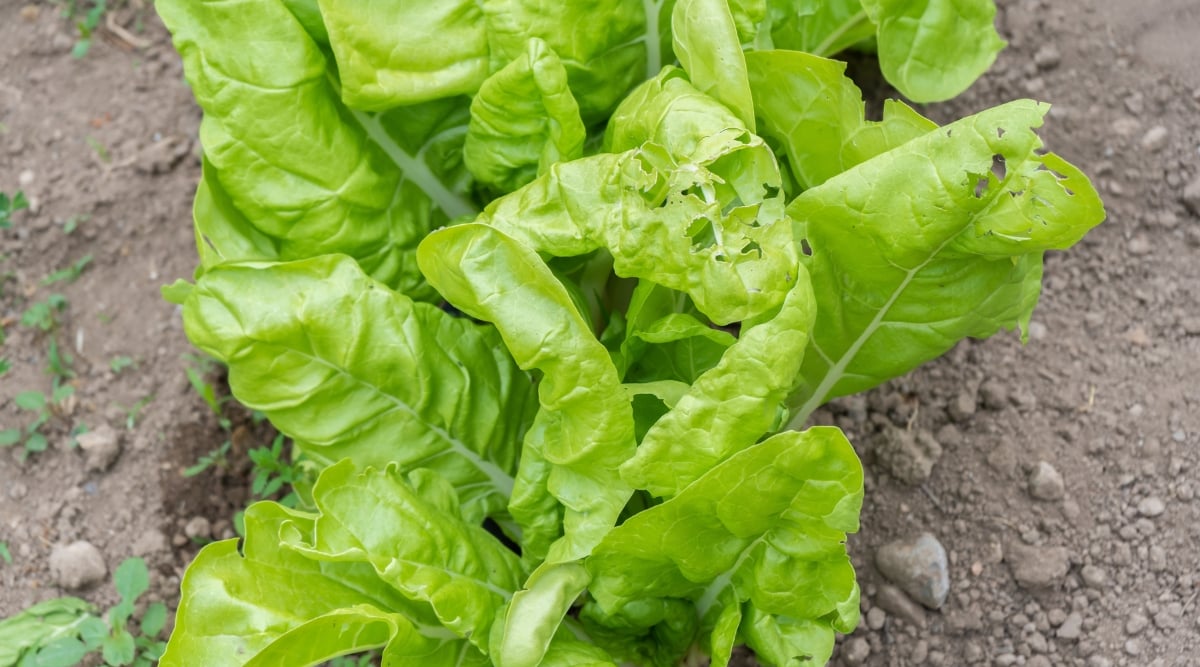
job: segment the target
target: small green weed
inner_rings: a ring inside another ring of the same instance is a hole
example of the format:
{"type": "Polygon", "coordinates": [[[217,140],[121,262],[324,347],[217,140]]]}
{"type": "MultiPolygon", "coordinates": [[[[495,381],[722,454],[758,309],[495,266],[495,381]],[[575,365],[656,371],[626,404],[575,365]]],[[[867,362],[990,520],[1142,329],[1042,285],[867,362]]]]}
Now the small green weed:
{"type": "Polygon", "coordinates": [[[109,363],[110,369],[114,374],[119,374],[126,369],[133,367],[136,364],[130,356],[120,355],[112,358],[109,363]]]}
{"type": "Polygon", "coordinates": [[[29,204],[27,199],[22,191],[18,191],[11,197],[4,192],[0,192],[0,229],[6,229],[11,227],[11,218],[12,214],[19,210],[27,208],[29,204]]]}
{"type": "Polygon", "coordinates": [[[22,315],[20,321],[22,325],[38,329],[44,332],[49,331],[58,325],[58,313],[65,309],[68,303],[65,295],[54,293],[48,296],[45,300],[36,302],[29,306],[22,315]]]}
{"type": "Polygon", "coordinates": [[[24,450],[21,455],[22,460],[34,453],[45,451],[48,447],[48,438],[41,430],[53,418],[55,408],[72,396],[75,388],[70,385],[56,385],[49,396],[35,390],[22,392],[14,398],[15,405],[22,410],[32,414],[32,418],[25,427],[0,430],[0,447],[7,447],[23,443],[24,450]]]}
{"type": "Polygon", "coordinates": [[[36,665],[40,667],[68,667],[79,664],[90,654],[99,653],[105,665],[112,667],[151,667],[165,651],[165,643],[158,638],[166,625],[167,611],[163,602],[149,604],[136,624],[136,633],[131,629],[136,601],[149,589],[149,572],[142,558],[130,558],[120,563],[113,576],[114,585],[121,599],[104,617],[98,615],[95,608],[78,598],[68,597],[57,598],[36,605],[8,619],[0,620],[0,645],[17,658],[15,665],[36,665]]]}
{"type": "Polygon", "coordinates": [[[77,59],[85,57],[90,49],[95,31],[99,27],[107,8],[106,0],[94,0],[93,4],[86,11],[82,11],[82,7],[77,2],[73,0],[64,9],[64,15],[75,20],[79,36],[72,50],[72,56],[77,59]]]}
{"type": "Polygon", "coordinates": [[[73,282],[78,279],[86,267],[92,262],[93,258],[92,254],[87,254],[68,267],[55,271],[44,278],[41,283],[44,287],[59,282],[73,282]]]}
{"type": "Polygon", "coordinates": [[[6,542],[0,541],[0,558],[7,564],[13,564],[13,559],[11,553],[6,542]]]}
{"type": "MultiPolygon", "coordinates": [[[[302,466],[296,462],[288,462],[284,460],[284,449],[285,435],[278,434],[269,447],[261,447],[250,449],[247,453],[254,466],[254,475],[251,491],[258,498],[269,499],[276,495],[286,484],[289,488],[295,483],[304,479],[305,475],[302,466]]],[[[298,500],[295,490],[291,490],[278,502],[287,507],[295,507],[298,500]]]]}
{"type": "Polygon", "coordinates": [[[228,467],[229,463],[228,455],[232,445],[232,440],[226,440],[217,448],[207,454],[200,457],[195,464],[184,469],[182,473],[184,477],[194,477],[211,468],[215,467],[222,470],[228,467]]]}
{"type": "Polygon", "coordinates": [[[126,416],[125,423],[127,430],[131,431],[136,428],[137,422],[146,406],[154,400],[155,396],[151,394],[144,397],[136,402],[131,406],[127,407],[117,404],[117,406],[125,412],[126,416]]]}

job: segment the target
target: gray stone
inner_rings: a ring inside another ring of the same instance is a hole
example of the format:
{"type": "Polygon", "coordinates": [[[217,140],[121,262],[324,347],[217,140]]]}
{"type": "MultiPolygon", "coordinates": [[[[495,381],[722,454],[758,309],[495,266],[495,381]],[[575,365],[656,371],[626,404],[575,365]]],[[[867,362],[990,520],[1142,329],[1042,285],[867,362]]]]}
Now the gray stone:
{"type": "Polygon", "coordinates": [[[869,629],[874,630],[881,630],[886,623],[887,619],[887,613],[880,607],[873,607],[866,613],[866,624],[869,629]]]}
{"type": "Polygon", "coordinates": [[[1058,66],[1061,61],[1061,55],[1056,47],[1048,44],[1040,47],[1034,56],[1034,61],[1037,67],[1045,70],[1052,69],[1058,66]]]}
{"type": "Polygon", "coordinates": [[[876,441],[875,453],[878,461],[892,476],[902,483],[915,486],[925,483],[930,477],[933,467],[942,455],[942,448],[933,436],[927,430],[921,429],[914,431],[888,425],[876,441]]]}
{"type": "Polygon", "coordinates": [[[1200,216],[1200,174],[1184,188],[1182,195],[1182,200],[1186,207],[1196,216],[1200,216]]]}
{"type": "Polygon", "coordinates": [[[1131,636],[1136,636],[1146,629],[1150,622],[1144,615],[1135,612],[1129,616],[1125,624],[1125,632],[1131,636]]]}
{"type": "Polygon", "coordinates": [[[1148,130],[1143,136],[1141,142],[1142,147],[1152,152],[1159,152],[1168,145],[1170,136],[1168,130],[1164,126],[1156,125],[1148,130]]]}
{"type": "Polygon", "coordinates": [[[189,520],[184,528],[184,534],[191,539],[207,540],[212,538],[212,530],[210,521],[206,518],[202,516],[196,516],[189,520]]]}
{"type": "Polygon", "coordinates": [[[923,533],[915,538],[890,542],[880,547],[876,554],[876,565],[883,576],[907,593],[916,601],[931,609],[938,609],[943,605],[949,592],[949,579],[947,554],[940,542],[931,533],[923,533]]]}
{"type": "Polygon", "coordinates": [[[864,664],[871,651],[870,644],[865,638],[856,636],[847,640],[843,646],[841,656],[845,664],[855,666],[864,664]]]}
{"type": "Polygon", "coordinates": [[[1005,558],[1018,585],[1028,589],[1050,588],[1064,578],[1070,568],[1070,554],[1066,547],[1030,546],[1017,542],[1009,544],[1005,551],[1005,558]]]}
{"type": "Polygon", "coordinates": [[[1080,572],[1081,577],[1086,587],[1098,590],[1104,590],[1108,585],[1108,580],[1107,573],[1100,567],[1093,565],[1085,565],[1080,572]]]}
{"type": "Polygon", "coordinates": [[[1033,468],[1028,480],[1028,487],[1030,495],[1036,499],[1047,501],[1054,501],[1062,499],[1065,494],[1065,485],[1061,475],[1049,462],[1041,461],[1033,468]]]}
{"type": "Polygon", "coordinates": [[[1152,496],[1142,500],[1137,507],[1138,513],[1143,516],[1152,518],[1161,515],[1165,510],[1165,502],[1160,498],[1152,496]]]}
{"type": "Polygon", "coordinates": [[[59,545],[53,548],[49,558],[51,575],[57,585],[66,589],[80,589],[99,582],[107,576],[107,568],[103,556],[97,547],[86,541],[77,541],[67,545],[59,545]]]}
{"type": "Polygon", "coordinates": [[[919,629],[924,629],[926,625],[925,613],[922,607],[911,599],[900,589],[889,584],[883,584],[878,587],[874,600],[875,605],[888,613],[905,621],[919,629]]]}
{"type": "Polygon", "coordinates": [[[1079,639],[1082,633],[1083,618],[1081,613],[1077,611],[1072,611],[1058,628],[1056,634],[1060,639],[1071,640],[1075,640],[1079,639]]]}
{"type": "Polygon", "coordinates": [[[116,431],[105,423],[94,430],[75,437],[85,456],[85,465],[88,470],[101,472],[108,469],[120,455],[121,449],[119,437],[116,431]]]}

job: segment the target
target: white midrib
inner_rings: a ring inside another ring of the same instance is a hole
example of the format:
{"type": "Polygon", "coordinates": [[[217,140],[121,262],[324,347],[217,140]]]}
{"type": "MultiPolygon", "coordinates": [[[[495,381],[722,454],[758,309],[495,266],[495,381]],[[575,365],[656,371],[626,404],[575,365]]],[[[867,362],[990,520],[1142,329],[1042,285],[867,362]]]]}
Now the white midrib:
{"type": "MultiPolygon", "coordinates": [[[[504,495],[506,499],[511,497],[514,486],[514,478],[498,466],[482,457],[460,440],[441,427],[426,420],[408,404],[378,387],[319,357],[299,350],[292,351],[330,369],[339,374],[347,377],[353,382],[384,397],[393,404],[394,408],[408,414],[449,445],[452,452],[470,463],[488,478],[494,488],[504,495]]],[[[430,456],[420,460],[428,460],[436,457],[430,456]]]]}
{"type": "Polygon", "coordinates": [[[708,613],[716,603],[721,592],[731,585],[733,576],[740,569],[752,550],[760,543],[764,541],[766,534],[764,533],[749,544],[743,549],[733,566],[721,573],[708,585],[696,602],[698,618],[702,620],[706,617],[708,613]]]}
{"type": "Polygon", "coordinates": [[[381,148],[402,171],[406,179],[414,183],[429,196],[438,207],[451,219],[463,216],[475,216],[479,211],[466,197],[452,191],[431,171],[426,163],[404,150],[386,131],[378,117],[359,110],[350,110],[355,119],[366,132],[371,141],[381,148]]]}
{"type": "Polygon", "coordinates": [[[956,235],[950,235],[920,264],[906,272],[904,277],[890,296],[887,302],[878,310],[873,318],[841,357],[833,364],[809,399],[803,404],[786,426],[786,430],[798,430],[802,428],[813,411],[825,402],[825,398],[844,375],[847,367],[851,364],[861,349],[882,325],[894,304],[903,294],[913,279],[954,239],[956,235]]]}
{"type": "Polygon", "coordinates": [[[660,31],[659,23],[661,8],[661,0],[642,0],[643,9],[646,19],[646,30],[645,43],[647,54],[646,78],[650,79],[657,75],[662,67],[661,56],[660,31]]]}

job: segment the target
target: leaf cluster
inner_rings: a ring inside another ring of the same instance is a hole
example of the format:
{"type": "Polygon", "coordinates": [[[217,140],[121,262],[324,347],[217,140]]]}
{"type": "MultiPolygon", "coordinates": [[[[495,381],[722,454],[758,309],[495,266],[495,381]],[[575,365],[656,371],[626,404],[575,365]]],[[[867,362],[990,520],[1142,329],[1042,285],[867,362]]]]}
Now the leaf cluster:
{"type": "MultiPolygon", "coordinates": [[[[341,656],[377,650],[383,665],[675,665],[701,654],[724,666],[736,644],[748,644],[764,664],[823,663],[837,635],[858,624],[859,590],[843,543],[858,526],[864,475],[854,451],[838,428],[803,428],[812,412],[830,399],[870,388],[943,353],[962,339],[1027,325],[1039,294],[1044,252],[1069,247],[1104,217],[1099,198],[1081,171],[1043,148],[1036,133],[1049,107],[1022,99],[940,127],[900,101],[887,102],[882,120],[866,119],[861,93],[831,54],[847,48],[875,49],[886,76],[913,100],[941,99],[969,85],[1000,49],[991,0],[698,0],[580,3],[349,3],[338,0],[158,1],[203,111],[204,173],[195,199],[198,274],[163,291],[182,308],[188,338],[227,367],[233,396],[268,419],[320,473],[304,508],[256,502],[244,514],[245,538],[209,544],[188,570],[179,616],[162,665],[316,664],[341,656]]],[[[256,451],[256,488],[283,487],[279,441],[256,451]]]]}

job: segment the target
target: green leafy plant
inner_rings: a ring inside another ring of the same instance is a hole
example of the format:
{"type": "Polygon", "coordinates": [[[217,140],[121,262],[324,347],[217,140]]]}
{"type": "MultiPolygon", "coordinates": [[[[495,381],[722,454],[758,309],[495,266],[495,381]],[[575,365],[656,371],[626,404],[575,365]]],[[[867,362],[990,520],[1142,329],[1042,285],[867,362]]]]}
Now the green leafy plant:
{"type": "Polygon", "coordinates": [[[77,59],[85,57],[90,50],[94,34],[99,27],[108,9],[106,0],[91,0],[91,5],[85,11],[79,3],[73,1],[68,3],[64,8],[64,15],[75,21],[79,36],[72,50],[72,56],[77,59]]]}
{"type": "Polygon", "coordinates": [[[70,385],[56,385],[49,396],[37,390],[21,392],[14,397],[13,401],[17,408],[32,414],[25,427],[0,430],[0,447],[6,447],[23,443],[22,459],[33,453],[45,451],[48,447],[48,438],[42,430],[55,414],[55,407],[61,404],[74,394],[74,387],[70,385]]]}
{"type": "Polygon", "coordinates": [[[61,294],[54,293],[49,295],[44,300],[33,303],[23,313],[20,321],[22,325],[34,328],[44,332],[54,329],[58,324],[58,314],[65,309],[68,303],[66,297],[61,294]]]}
{"type": "Polygon", "coordinates": [[[105,618],[98,616],[94,607],[82,600],[71,597],[56,598],[36,605],[12,617],[0,621],[0,667],[69,667],[79,664],[90,654],[98,653],[104,664],[113,667],[148,667],[154,665],[165,649],[165,643],[158,639],[166,624],[167,610],[161,602],[152,603],[146,607],[134,630],[132,624],[137,599],[148,590],[150,576],[142,558],[130,558],[122,562],[114,572],[113,581],[121,601],[109,610],[105,618]]]}
{"type": "Polygon", "coordinates": [[[17,191],[14,195],[10,196],[3,192],[0,192],[0,229],[7,229],[11,227],[12,221],[12,214],[22,209],[28,208],[29,202],[22,191],[17,191]]]}
{"type": "Polygon", "coordinates": [[[124,355],[118,355],[109,360],[109,364],[110,370],[115,374],[119,374],[125,370],[135,366],[135,362],[131,357],[124,355]]]}
{"type": "Polygon", "coordinates": [[[194,281],[163,290],[182,310],[188,338],[225,365],[236,400],[264,414],[320,472],[305,510],[260,501],[244,512],[244,539],[208,544],[192,563],[163,665],[317,664],[345,655],[378,650],[383,665],[677,665],[705,655],[724,666],[735,644],[748,644],[764,664],[822,663],[858,621],[859,591],[843,542],[857,527],[863,489],[862,467],[840,429],[804,426],[817,406],[903,374],[970,337],[1027,325],[1039,295],[1044,251],[1069,247],[1104,218],[1100,199],[1081,171],[1044,148],[1036,133],[1049,107],[1021,99],[940,127],[900,101],[888,101],[881,120],[871,121],[843,63],[800,50],[878,49],[883,71],[912,98],[933,100],[974,79],[999,49],[991,1],[678,2],[391,4],[158,0],[204,114],[204,171],[194,206],[200,265],[194,281]]]}

